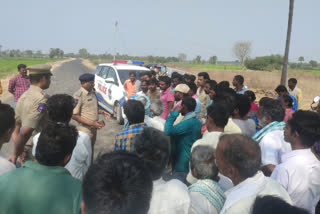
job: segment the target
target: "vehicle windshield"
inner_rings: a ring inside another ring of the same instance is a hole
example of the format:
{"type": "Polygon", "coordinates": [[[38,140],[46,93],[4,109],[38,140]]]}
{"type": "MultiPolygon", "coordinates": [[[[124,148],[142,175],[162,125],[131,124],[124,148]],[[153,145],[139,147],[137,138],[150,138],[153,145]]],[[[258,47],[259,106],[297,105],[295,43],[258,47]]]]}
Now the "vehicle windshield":
{"type": "Polygon", "coordinates": [[[118,70],[118,72],[120,79],[121,83],[124,84],[124,83],[128,78],[129,80],[129,73],[133,71],[134,72],[136,73],[136,79],[139,80],[140,78],[140,73],[142,73],[146,71],[144,70],[118,70]]]}

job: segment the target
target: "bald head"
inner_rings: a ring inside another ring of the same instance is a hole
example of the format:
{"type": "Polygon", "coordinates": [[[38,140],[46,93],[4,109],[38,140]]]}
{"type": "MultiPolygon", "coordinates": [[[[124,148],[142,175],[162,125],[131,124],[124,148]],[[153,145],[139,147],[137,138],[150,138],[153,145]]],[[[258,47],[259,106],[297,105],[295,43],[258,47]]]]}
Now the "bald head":
{"type": "Polygon", "coordinates": [[[221,171],[224,171],[224,169],[220,169],[220,167],[224,168],[230,166],[236,171],[236,173],[232,172],[230,177],[235,177],[237,176],[241,178],[236,180],[242,180],[246,179],[255,175],[259,169],[261,164],[261,154],[259,146],[257,142],[246,136],[239,134],[233,134],[231,135],[224,135],[220,138],[216,153],[217,158],[218,166],[221,171]]]}

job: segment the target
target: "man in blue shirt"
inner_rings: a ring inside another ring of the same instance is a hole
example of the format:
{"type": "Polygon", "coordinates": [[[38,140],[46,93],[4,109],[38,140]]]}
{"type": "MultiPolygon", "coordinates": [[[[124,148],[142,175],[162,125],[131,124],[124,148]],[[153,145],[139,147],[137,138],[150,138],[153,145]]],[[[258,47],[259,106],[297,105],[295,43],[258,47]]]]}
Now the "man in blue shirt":
{"type": "Polygon", "coordinates": [[[287,89],[284,85],[280,85],[274,90],[276,91],[278,95],[277,99],[280,99],[280,96],[285,95],[287,95],[291,97],[293,101],[293,105],[292,109],[295,111],[299,110],[298,109],[298,103],[296,99],[293,95],[289,94],[289,93],[287,89]]]}

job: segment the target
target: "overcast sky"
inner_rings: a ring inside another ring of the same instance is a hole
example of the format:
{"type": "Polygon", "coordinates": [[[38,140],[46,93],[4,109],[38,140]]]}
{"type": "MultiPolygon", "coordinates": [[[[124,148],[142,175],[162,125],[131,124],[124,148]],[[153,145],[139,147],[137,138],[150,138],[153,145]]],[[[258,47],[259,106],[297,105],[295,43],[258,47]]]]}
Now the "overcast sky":
{"type": "MultiPolygon", "coordinates": [[[[219,60],[235,60],[232,54],[232,45],[239,40],[253,40],[253,48],[251,57],[274,54],[284,54],[288,18],[289,0],[157,0],[89,0],[0,0],[0,43],[4,49],[27,49],[47,51],[51,48],[60,48],[66,52],[77,52],[79,48],[87,48],[90,53],[113,53],[115,21],[119,22],[116,43],[117,50],[120,54],[176,56],[180,53],[186,53],[189,60],[199,55],[206,59],[213,55],[217,55],[219,60]]],[[[295,0],[290,56],[291,61],[297,61],[299,56],[304,56],[306,61],[313,59],[320,62],[320,12],[320,0],[295,0]]]]}

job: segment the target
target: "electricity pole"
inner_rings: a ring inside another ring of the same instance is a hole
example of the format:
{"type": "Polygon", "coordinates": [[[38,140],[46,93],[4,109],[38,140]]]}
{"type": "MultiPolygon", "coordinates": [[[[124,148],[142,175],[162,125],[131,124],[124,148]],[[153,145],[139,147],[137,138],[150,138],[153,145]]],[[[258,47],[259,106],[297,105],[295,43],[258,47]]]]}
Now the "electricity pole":
{"type": "Polygon", "coordinates": [[[115,24],[114,40],[114,61],[116,58],[116,35],[117,31],[118,21],[116,21],[115,24]]]}
{"type": "Polygon", "coordinates": [[[290,0],[289,12],[288,27],[287,32],[286,45],[284,59],[282,72],[281,79],[281,85],[286,85],[287,72],[288,60],[289,52],[290,42],[292,27],[293,10],[294,6],[294,0],[290,0]]]}

